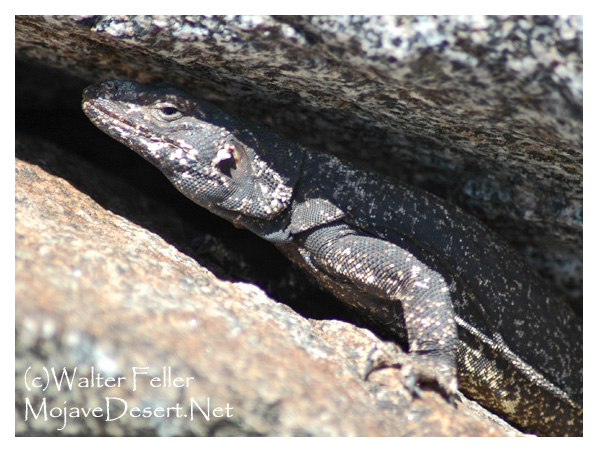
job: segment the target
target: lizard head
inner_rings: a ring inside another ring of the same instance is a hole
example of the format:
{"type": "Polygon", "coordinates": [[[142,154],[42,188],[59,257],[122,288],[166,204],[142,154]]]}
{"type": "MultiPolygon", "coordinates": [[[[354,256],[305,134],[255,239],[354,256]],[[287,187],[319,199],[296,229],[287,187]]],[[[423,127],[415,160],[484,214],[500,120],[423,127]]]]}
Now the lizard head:
{"type": "Polygon", "coordinates": [[[186,92],[166,84],[144,84],[136,82],[111,80],[87,87],[83,94],[82,108],[93,123],[103,131],[132,149],[160,169],[184,195],[208,209],[234,212],[257,219],[272,219],[290,205],[293,188],[299,172],[301,153],[297,148],[263,128],[226,114],[211,104],[196,99],[186,92]]]}

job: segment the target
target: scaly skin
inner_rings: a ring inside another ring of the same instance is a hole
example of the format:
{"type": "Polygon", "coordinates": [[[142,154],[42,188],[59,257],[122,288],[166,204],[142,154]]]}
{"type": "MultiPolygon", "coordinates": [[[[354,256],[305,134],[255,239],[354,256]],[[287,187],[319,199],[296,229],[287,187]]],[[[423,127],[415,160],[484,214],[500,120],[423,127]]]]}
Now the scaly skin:
{"type": "Polygon", "coordinates": [[[322,286],[409,345],[409,355],[396,358],[408,372],[409,381],[432,381],[451,399],[460,390],[524,430],[545,435],[582,435],[582,322],[569,308],[554,301],[548,291],[516,253],[473,217],[432,195],[374,173],[361,171],[331,156],[310,151],[259,126],[228,115],[213,106],[169,85],[151,85],[122,81],[109,81],[86,88],[82,108],[95,125],[157,166],[181,192],[196,203],[276,244],[284,253],[315,277],[322,286]]]}

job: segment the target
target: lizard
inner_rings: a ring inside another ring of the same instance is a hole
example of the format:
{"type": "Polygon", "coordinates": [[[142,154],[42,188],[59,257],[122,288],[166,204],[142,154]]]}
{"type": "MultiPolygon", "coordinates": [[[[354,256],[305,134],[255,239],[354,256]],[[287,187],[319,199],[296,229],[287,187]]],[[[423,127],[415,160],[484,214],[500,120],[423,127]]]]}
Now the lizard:
{"type": "Polygon", "coordinates": [[[308,149],[260,125],[227,113],[169,84],[145,84],[133,81],[109,80],[85,88],[81,108],[94,125],[156,166],[180,192],[201,206],[272,243],[315,278],[318,283],[369,320],[392,333],[409,351],[389,349],[372,355],[371,369],[393,365],[404,370],[410,390],[417,393],[419,384],[430,383],[451,400],[461,393],[525,431],[541,435],[582,435],[582,320],[567,305],[556,302],[547,288],[517,253],[479,220],[434,195],[387,176],[358,168],[333,156],[308,149]]]}

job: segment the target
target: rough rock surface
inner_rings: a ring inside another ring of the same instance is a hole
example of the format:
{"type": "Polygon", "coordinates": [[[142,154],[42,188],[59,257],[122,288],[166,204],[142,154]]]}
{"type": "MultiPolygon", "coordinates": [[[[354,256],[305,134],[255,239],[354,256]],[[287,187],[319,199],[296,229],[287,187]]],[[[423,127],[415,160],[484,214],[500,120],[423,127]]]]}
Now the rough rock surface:
{"type": "Polygon", "coordinates": [[[402,178],[460,204],[483,219],[519,248],[570,303],[581,304],[582,269],[582,17],[278,17],[256,16],[215,17],[165,16],[16,16],[16,43],[18,60],[44,64],[91,81],[116,78],[171,82],[237,113],[263,123],[320,150],[338,154],[369,167],[402,178]]]}
{"type": "MultiPolygon", "coordinates": [[[[172,82],[228,110],[265,124],[302,143],[408,181],[452,201],[481,218],[523,252],[563,300],[582,310],[582,19],[545,17],[237,17],[16,16],[17,98],[17,129],[50,139],[64,150],[29,140],[20,149],[23,159],[17,174],[17,383],[27,365],[89,366],[103,362],[102,374],[129,373],[135,357],[143,357],[157,374],[169,363],[181,376],[196,376],[193,388],[127,395],[132,405],[163,406],[202,393],[238,408],[238,419],[191,423],[187,420],[139,419],[102,424],[91,417],[69,420],[70,434],[165,434],[346,435],[505,434],[492,420],[477,424],[459,421],[472,416],[470,409],[450,407],[433,392],[410,404],[394,376],[385,384],[359,380],[360,363],[378,339],[353,326],[329,318],[355,320],[332,299],[314,290],[269,246],[212,218],[179,196],[156,171],[90,125],[79,109],[81,90],[89,83],[109,78],[172,82]],[[254,287],[217,280],[202,265],[228,279],[255,282],[304,316],[275,303],[254,287]]],[[[127,388],[68,391],[72,404],[86,407],[108,395],[121,395],[127,388]]],[[[59,422],[23,424],[17,415],[18,434],[55,433],[59,422]]],[[[51,400],[62,406],[64,392],[51,400]]],[[[19,387],[16,402],[27,394],[19,387]]]]}
{"type": "Polygon", "coordinates": [[[381,342],[372,333],[340,321],[309,321],[251,284],[224,282],[156,234],[110,211],[122,207],[121,193],[129,192],[128,200],[169,216],[171,210],[58,148],[33,138],[17,137],[16,198],[16,304],[16,433],[22,435],[307,435],[311,436],[514,435],[518,432],[484,416],[484,411],[465,400],[453,408],[436,391],[424,390],[422,399],[411,400],[401,383],[396,369],[381,371],[365,382],[361,377],[368,352],[381,342]],[[64,369],[75,379],[73,388],[58,387],[53,378],[47,390],[36,389],[34,377],[56,372],[59,377],[64,369]],[[99,406],[95,416],[82,412],[99,406]],[[198,408],[210,414],[207,420],[198,408]]]}

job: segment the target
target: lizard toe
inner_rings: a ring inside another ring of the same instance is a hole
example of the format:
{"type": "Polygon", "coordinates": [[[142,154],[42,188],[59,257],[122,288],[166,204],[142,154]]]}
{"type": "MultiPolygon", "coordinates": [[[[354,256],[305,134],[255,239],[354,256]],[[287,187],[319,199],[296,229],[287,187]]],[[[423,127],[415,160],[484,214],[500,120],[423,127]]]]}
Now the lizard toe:
{"type": "Polygon", "coordinates": [[[438,352],[425,354],[419,353],[405,353],[396,343],[388,342],[371,350],[368,357],[364,374],[364,379],[368,379],[369,375],[376,370],[392,367],[400,369],[405,387],[413,397],[421,397],[420,384],[424,383],[436,385],[449,402],[454,404],[458,388],[457,368],[451,359],[444,354],[438,352]]]}

